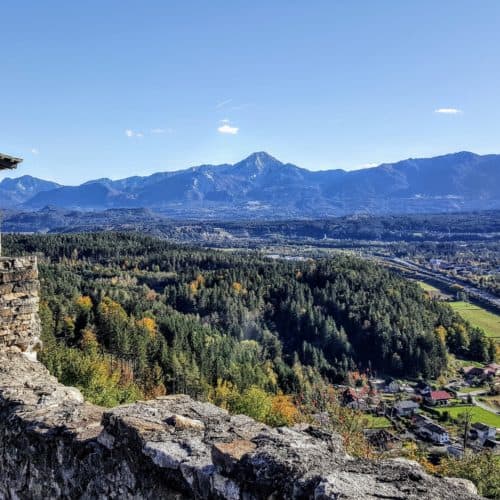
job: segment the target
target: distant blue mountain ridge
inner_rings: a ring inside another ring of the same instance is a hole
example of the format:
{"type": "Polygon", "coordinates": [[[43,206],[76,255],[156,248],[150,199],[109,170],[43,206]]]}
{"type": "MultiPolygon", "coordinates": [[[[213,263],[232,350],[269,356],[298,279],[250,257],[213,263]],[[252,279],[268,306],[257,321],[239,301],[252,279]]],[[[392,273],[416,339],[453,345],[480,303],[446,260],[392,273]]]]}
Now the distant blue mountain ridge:
{"type": "Polygon", "coordinates": [[[339,170],[311,171],[289,163],[283,163],[265,152],[256,152],[236,164],[204,165],[177,171],[157,173],[146,177],[135,176],[119,180],[101,179],[86,182],[78,186],[65,186],[28,176],[15,179],[7,178],[0,182],[0,208],[36,210],[49,206],[59,208],[81,210],[103,210],[113,208],[146,208],[163,214],[182,215],[197,218],[222,216],[239,218],[268,217],[315,217],[343,215],[353,213],[415,213],[500,209],[500,155],[479,155],[469,152],[462,152],[424,159],[409,159],[376,167],[350,171],[339,170]]]}

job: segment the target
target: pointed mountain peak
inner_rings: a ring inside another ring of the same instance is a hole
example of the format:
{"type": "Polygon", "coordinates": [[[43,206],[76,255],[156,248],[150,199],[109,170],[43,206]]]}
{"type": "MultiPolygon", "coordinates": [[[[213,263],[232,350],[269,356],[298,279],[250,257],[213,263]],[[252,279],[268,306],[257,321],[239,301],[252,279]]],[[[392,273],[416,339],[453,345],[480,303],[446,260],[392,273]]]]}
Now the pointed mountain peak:
{"type": "Polygon", "coordinates": [[[243,160],[235,164],[234,167],[239,168],[257,168],[259,171],[267,167],[280,166],[284,164],[267,153],[262,151],[263,152],[256,152],[252,154],[243,160]]]}
{"type": "Polygon", "coordinates": [[[479,157],[479,155],[475,153],[468,151],[458,151],[460,152],[453,153],[448,156],[454,157],[469,158],[474,158],[479,157]]]}

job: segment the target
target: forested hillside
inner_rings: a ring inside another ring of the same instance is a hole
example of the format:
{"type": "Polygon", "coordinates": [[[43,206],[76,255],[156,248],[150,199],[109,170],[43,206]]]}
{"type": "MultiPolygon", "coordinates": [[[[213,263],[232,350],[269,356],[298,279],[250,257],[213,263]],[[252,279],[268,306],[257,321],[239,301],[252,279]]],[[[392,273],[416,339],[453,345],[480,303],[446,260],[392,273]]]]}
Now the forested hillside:
{"type": "Polygon", "coordinates": [[[492,358],[494,351],[481,330],[472,328],[446,305],[431,301],[419,287],[369,262],[342,254],[330,259],[310,261],[284,261],[268,259],[256,253],[237,253],[176,246],[161,240],[129,233],[93,233],[49,236],[10,235],[5,238],[5,251],[10,254],[39,253],[42,288],[41,312],[45,347],[41,357],[51,371],[65,383],[82,387],[87,397],[102,404],[111,404],[173,392],[182,392],[242,411],[251,398],[263,396],[278,397],[283,393],[306,397],[326,382],[342,382],[351,370],[411,377],[437,377],[446,366],[448,351],[483,362],[492,358]]]}

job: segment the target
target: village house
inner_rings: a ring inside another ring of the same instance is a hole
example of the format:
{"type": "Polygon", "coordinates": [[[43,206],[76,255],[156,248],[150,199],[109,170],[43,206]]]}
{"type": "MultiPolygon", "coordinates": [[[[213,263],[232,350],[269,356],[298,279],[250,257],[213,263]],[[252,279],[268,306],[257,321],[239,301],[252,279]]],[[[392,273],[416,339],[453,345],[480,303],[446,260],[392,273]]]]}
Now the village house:
{"type": "Polygon", "coordinates": [[[485,424],[477,422],[477,423],[472,424],[470,432],[470,437],[477,440],[483,444],[487,439],[495,439],[496,435],[496,427],[491,427],[485,424]]]}
{"type": "Polygon", "coordinates": [[[467,367],[463,367],[462,372],[466,380],[470,382],[471,380],[475,378],[482,379],[484,374],[483,368],[479,367],[471,366],[465,366],[467,367]]]}
{"type": "Polygon", "coordinates": [[[483,447],[491,451],[495,454],[500,454],[500,441],[493,438],[488,438],[490,439],[485,440],[483,444],[483,447]]]}
{"type": "Polygon", "coordinates": [[[447,430],[441,426],[432,422],[426,424],[419,428],[419,433],[421,436],[430,440],[436,444],[445,444],[449,442],[449,435],[447,430]]]}
{"type": "Polygon", "coordinates": [[[383,389],[385,385],[385,380],[383,379],[372,378],[370,379],[369,380],[369,385],[375,389],[375,390],[379,391],[383,390],[383,389]]]}
{"type": "Polygon", "coordinates": [[[432,389],[429,384],[423,381],[419,381],[416,385],[415,388],[416,392],[417,392],[423,396],[429,395],[432,390],[432,389]]]}
{"type": "Polygon", "coordinates": [[[416,391],[415,390],[413,387],[408,384],[403,383],[400,387],[401,391],[411,395],[414,395],[416,391]]]}
{"type": "Polygon", "coordinates": [[[435,406],[441,406],[449,404],[447,403],[454,397],[446,391],[442,390],[432,391],[425,397],[425,402],[430,405],[435,406]]]}
{"type": "Polygon", "coordinates": [[[389,451],[397,447],[401,447],[401,439],[397,436],[385,429],[369,429],[364,431],[364,434],[368,442],[379,451],[389,451]]]}
{"type": "Polygon", "coordinates": [[[465,378],[470,381],[475,378],[482,380],[491,379],[499,375],[500,375],[500,364],[492,363],[484,367],[467,366],[462,369],[465,378]]]}
{"type": "Polygon", "coordinates": [[[393,380],[388,383],[387,383],[383,389],[383,392],[388,393],[396,393],[401,392],[401,387],[400,383],[394,380],[393,380]]]}
{"type": "Polygon", "coordinates": [[[351,387],[347,387],[342,391],[340,401],[343,406],[364,411],[375,411],[380,403],[380,398],[375,389],[368,385],[364,385],[355,388],[351,387]]]}
{"type": "Polygon", "coordinates": [[[368,405],[367,400],[370,389],[366,386],[363,386],[357,389],[351,388],[347,388],[343,391],[341,400],[343,405],[353,409],[364,410],[368,410],[368,405]]]}
{"type": "Polygon", "coordinates": [[[431,419],[425,415],[417,413],[415,413],[412,417],[412,424],[417,428],[423,427],[424,426],[430,423],[433,423],[431,419]]]}
{"type": "Polygon", "coordinates": [[[419,408],[419,404],[414,401],[408,400],[403,400],[405,401],[400,401],[396,403],[393,407],[396,415],[401,417],[412,416],[419,408]]]}

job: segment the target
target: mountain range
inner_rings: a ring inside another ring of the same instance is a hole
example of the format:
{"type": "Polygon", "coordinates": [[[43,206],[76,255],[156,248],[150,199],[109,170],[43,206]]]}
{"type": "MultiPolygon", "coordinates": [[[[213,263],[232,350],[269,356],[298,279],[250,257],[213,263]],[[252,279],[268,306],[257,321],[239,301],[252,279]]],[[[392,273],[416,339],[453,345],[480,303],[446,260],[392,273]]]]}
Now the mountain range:
{"type": "Polygon", "coordinates": [[[352,171],[337,170],[311,171],[289,163],[283,163],[265,152],[258,152],[233,165],[203,165],[182,170],[158,173],[144,177],[136,176],[118,180],[104,178],[90,181],[77,186],[65,186],[28,176],[15,179],[7,178],[0,182],[0,207],[19,210],[37,210],[47,207],[92,211],[116,208],[146,208],[165,215],[198,218],[312,217],[335,216],[356,213],[416,213],[500,209],[500,155],[478,155],[467,151],[425,159],[410,159],[352,171]]]}

